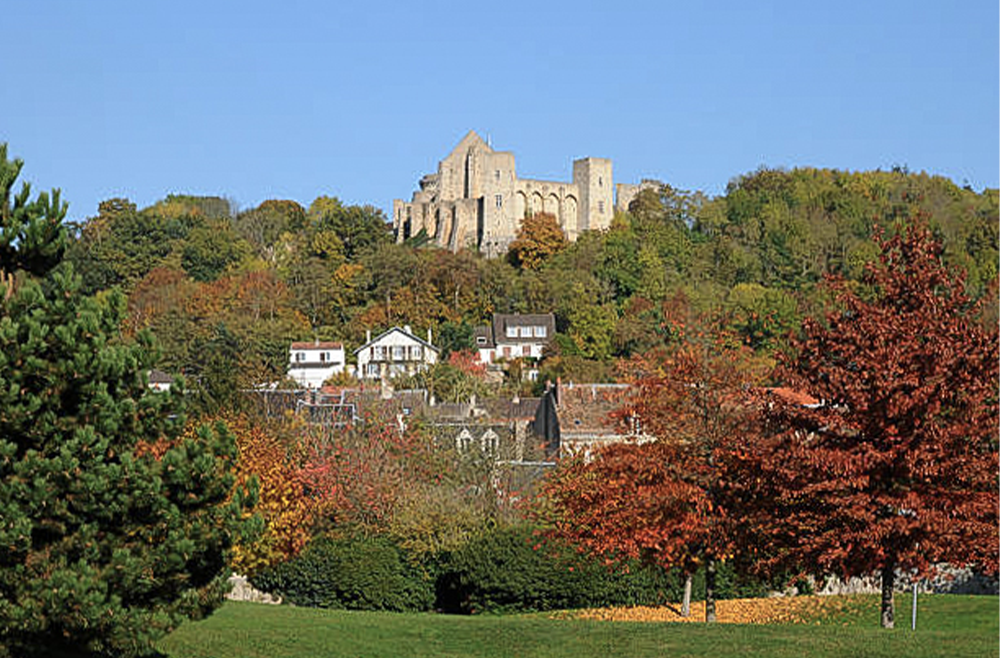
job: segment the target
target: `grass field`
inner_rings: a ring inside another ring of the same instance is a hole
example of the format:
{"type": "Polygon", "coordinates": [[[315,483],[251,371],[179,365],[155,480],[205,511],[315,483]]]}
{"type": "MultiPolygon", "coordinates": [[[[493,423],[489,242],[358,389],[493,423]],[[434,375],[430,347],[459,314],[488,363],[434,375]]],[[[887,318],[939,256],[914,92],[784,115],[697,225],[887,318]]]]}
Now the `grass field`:
{"type": "Polygon", "coordinates": [[[251,604],[229,603],[208,620],[184,626],[160,644],[160,650],[171,658],[300,658],[320,656],[450,658],[480,657],[573,658],[723,656],[810,658],[850,656],[861,657],[998,657],[998,598],[924,594],[919,598],[918,629],[910,631],[910,598],[905,595],[897,595],[897,629],[890,631],[879,629],[877,596],[852,597],[851,603],[802,624],[688,624],[655,622],[617,622],[552,618],[548,615],[488,616],[468,617],[422,614],[362,613],[251,604]]]}

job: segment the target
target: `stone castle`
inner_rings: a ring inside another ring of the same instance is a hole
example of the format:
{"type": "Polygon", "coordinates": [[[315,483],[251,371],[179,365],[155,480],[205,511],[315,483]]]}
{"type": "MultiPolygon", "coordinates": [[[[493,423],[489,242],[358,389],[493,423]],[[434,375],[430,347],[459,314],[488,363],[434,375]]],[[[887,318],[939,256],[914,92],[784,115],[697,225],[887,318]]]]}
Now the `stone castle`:
{"type": "Polygon", "coordinates": [[[473,248],[491,256],[503,254],[515,237],[525,216],[544,211],[555,216],[568,239],[574,241],[582,231],[608,229],[615,211],[624,211],[643,185],[613,185],[611,160],[602,158],[583,158],[573,162],[573,179],[571,183],[518,178],[513,152],[497,151],[471,130],[439,164],[437,173],[425,175],[419,182],[420,190],[414,193],[411,201],[394,200],[393,205],[393,225],[397,241],[401,242],[423,232],[439,246],[456,251],[462,248],[473,248]]]}

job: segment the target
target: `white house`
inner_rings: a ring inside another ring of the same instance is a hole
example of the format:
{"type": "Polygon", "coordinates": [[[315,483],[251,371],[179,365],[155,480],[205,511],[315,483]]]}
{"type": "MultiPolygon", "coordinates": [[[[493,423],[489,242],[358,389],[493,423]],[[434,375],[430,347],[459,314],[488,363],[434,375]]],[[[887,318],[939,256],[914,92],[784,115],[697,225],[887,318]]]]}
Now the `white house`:
{"type": "Polygon", "coordinates": [[[165,372],[155,369],[149,371],[148,375],[147,384],[148,388],[154,391],[160,392],[169,391],[171,388],[173,382],[173,378],[165,372]]]}
{"type": "Polygon", "coordinates": [[[409,326],[393,327],[372,340],[370,331],[367,336],[367,342],[354,352],[357,360],[357,378],[362,379],[381,379],[401,375],[411,375],[426,369],[438,361],[440,350],[431,344],[431,334],[428,330],[427,341],[415,336],[409,326]]]}
{"type": "Polygon", "coordinates": [[[555,322],[553,314],[494,314],[492,325],[475,327],[474,337],[481,362],[488,364],[501,360],[520,358],[540,359],[544,347],[552,338],[555,332],[555,322]]]}
{"type": "Polygon", "coordinates": [[[317,340],[312,342],[293,342],[290,348],[288,377],[307,388],[320,388],[324,381],[333,375],[345,371],[345,352],[342,344],[337,342],[322,342],[317,340]]]}

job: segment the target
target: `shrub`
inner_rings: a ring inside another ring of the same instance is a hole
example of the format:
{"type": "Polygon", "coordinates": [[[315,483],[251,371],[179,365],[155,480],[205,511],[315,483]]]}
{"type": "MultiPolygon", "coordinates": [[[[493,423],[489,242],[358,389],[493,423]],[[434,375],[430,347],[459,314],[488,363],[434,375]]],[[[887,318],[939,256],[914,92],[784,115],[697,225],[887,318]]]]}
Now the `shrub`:
{"type": "Polygon", "coordinates": [[[433,583],[423,576],[419,569],[409,564],[398,547],[386,538],[357,536],[344,538],[318,537],[297,557],[252,576],[251,583],[259,589],[280,596],[287,602],[300,606],[357,610],[422,611],[430,609],[433,602],[433,583]]]}
{"type": "MultiPolygon", "coordinates": [[[[683,594],[685,576],[677,569],[666,571],[659,567],[634,561],[608,566],[601,559],[579,553],[569,544],[547,539],[543,541],[531,527],[520,526],[492,529],[482,534],[459,549],[442,558],[436,585],[436,608],[446,612],[469,614],[481,612],[523,612],[590,607],[652,605],[681,601],[683,594]]],[[[722,599],[764,596],[772,588],[768,583],[742,575],[730,561],[717,564],[716,597],[722,599]]],[[[693,576],[693,592],[696,599],[704,592],[704,571],[700,570],[693,576]]],[[[783,581],[774,586],[781,589],[783,581]]]]}
{"type": "Polygon", "coordinates": [[[669,585],[661,569],[630,564],[628,569],[610,569],[597,560],[578,553],[568,545],[550,541],[543,542],[530,527],[521,526],[489,530],[445,558],[437,583],[437,607],[443,611],[460,613],[533,611],[611,605],[655,604],[663,601],[669,585]]]}

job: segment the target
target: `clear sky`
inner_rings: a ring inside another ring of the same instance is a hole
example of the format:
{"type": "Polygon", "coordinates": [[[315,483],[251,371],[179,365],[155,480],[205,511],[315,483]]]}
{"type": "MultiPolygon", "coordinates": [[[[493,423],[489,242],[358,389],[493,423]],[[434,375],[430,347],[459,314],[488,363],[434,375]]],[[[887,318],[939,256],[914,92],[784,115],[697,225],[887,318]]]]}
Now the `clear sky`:
{"type": "Polygon", "coordinates": [[[901,165],[943,175],[974,188],[997,187],[1000,145],[1000,19],[997,0],[690,1],[602,2],[379,0],[188,1],[33,0],[7,3],[0,13],[0,140],[27,163],[22,176],[37,190],[61,187],[73,220],[93,215],[101,199],[126,196],[143,208],[172,192],[227,196],[244,209],[269,198],[289,198],[306,205],[321,194],[389,209],[393,198],[409,198],[420,176],[431,171],[470,128],[491,139],[495,148],[515,152],[519,176],[569,181],[574,157],[612,157],[617,183],[655,177],[683,189],[721,193],[730,179],[764,165],[772,167],[818,166],[857,171],[901,165]]]}

